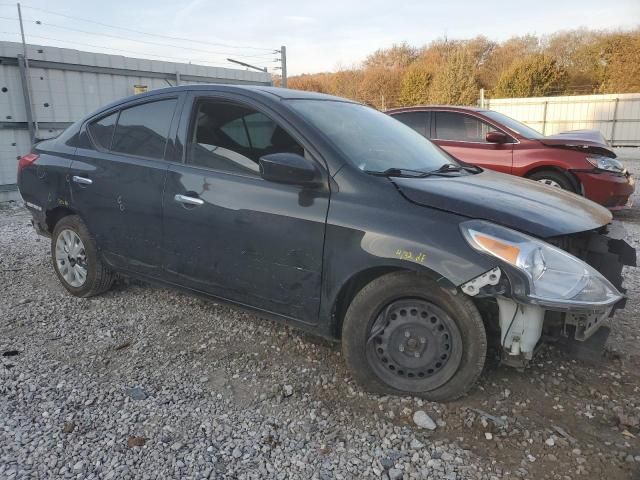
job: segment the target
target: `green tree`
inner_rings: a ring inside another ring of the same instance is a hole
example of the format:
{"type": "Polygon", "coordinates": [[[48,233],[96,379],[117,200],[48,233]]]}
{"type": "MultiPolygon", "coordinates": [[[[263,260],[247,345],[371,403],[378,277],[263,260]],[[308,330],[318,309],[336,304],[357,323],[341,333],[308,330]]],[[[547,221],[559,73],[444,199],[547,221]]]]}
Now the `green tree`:
{"type": "Polygon", "coordinates": [[[312,75],[304,74],[304,75],[293,77],[288,81],[288,88],[302,90],[319,92],[320,93],[327,93],[327,90],[318,75],[312,75]]]}
{"type": "Polygon", "coordinates": [[[417,50],[405,43],[399,44],[399,45],[395,44],[390,48],[386,49],[379,49],[365,59],[364,64],[365,69],[370,68],[383,68],[387,69],[400,68],[405,68],[411,64],[417,57],[417,50]]]}
{"type": "Polygon", "coordinates": [[[441,104],[470,105],[476,103],[478,96],[478,85],[475,73],[475,60],[466,47],[459,47],[452,53],[444,64],[435,74],[430,89],[429,87],[428,101],[431,103],[441,104]]]}
{"type": "Polygon", "coordinates": [[[553,58],[559,66],[565,69],[567,73],[567,94],[580,94],[595,93],[603,81],[604,65],[600,58],[601,53],[602,37],[608,35],[601,32],[581,28],[576,30],[558,32],[542,38],[543,53],[553,58]]]}
{"type": "Polygon", "coordinates": [[[513,98],[518,97],[532,97],[563,93],[567,85],[567,74],[565,69],[557,64],[556,60],[545,54],[533,54],[514,62],[502,75],[492,93],[493,96],[513,98]]]}
{"type": "MultiPolygon", "coordinates": [[[[482,36],[466,39],[439,38],[421,47],[400,44],[373,52],[361,65],[342,67],[336,71],[296,76],[289,79],[290,87],[329,93],[365,102],[380,108],[388,108],[395,105],[425,103],[474,104],[480,86],[499,96],[534,96],[561,93],[567,94],[640,92],[640,27],[627,31],[599,31],[584,29],[564,31],[541,37],[530,35],[514,37],[498,43],[482,36]]],[[[277,85],[280,80],[275,76],[274,81],[277,85]]]]}
{"type": "Polygon", "coordinates": [[[402,80],[400,92],[400,103],[403,105],[418,105],[428,103],[428,92],[433,76],[430,68],[422,62],[415,62],[409,67],[402,80]]]}
{"type": "Polygon", "coordinates": [[[399,97],[402,76],[404,71],[396,68],[390,69],[380,67],[366,68],[362,78],[361,91],[358,100],[373,106],[379,109],[384,110],[397,105],[399,97]]]}
{"type": "Polygon", "coordinates": [[[477,72],[480,84],[483,88],[490,89],[494,88],[503,72],[509,68],[516,60],[525,56],[539,52],[539,42],[538,38],[532,35],[517,37],[513,37],[493,47],[481,64],[480,64],[477,72]]]}
{"type": "Polygon", "coordinates": [[[605,40],[601,56],[601,61],[605,65],[602,84],[599,90],[604,93],[632,93],[640,91],[640,29],[636,31],[624,34],[614,34],[605,40]]]}

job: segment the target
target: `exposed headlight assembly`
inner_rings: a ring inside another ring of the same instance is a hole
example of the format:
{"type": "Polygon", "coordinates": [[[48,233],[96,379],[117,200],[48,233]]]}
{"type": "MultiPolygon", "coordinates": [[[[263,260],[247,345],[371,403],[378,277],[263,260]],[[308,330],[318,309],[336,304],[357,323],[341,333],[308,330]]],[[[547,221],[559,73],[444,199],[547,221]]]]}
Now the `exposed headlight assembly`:
{"type": "Polygon", "coordinates": [[[461,224],[462,232],[471,247],[479,251],[496,257],[525,274],[529,284],[528,299],[534,303],[554,307],[605,307],[615,303],[623,297],[614,286],[596,270],[581,260],[562,250],[545,242],[518,232],[489,222],[478,220],[472,220],[461,224]]]}
{"type": "Polygon", "coordinates": [[[616,173],[624,173],[625,169],[624,165],[619,160],[605,156],[601,155],[587,155],[586,160],[590,163],[595,167],[599,169],[616,173]]]}

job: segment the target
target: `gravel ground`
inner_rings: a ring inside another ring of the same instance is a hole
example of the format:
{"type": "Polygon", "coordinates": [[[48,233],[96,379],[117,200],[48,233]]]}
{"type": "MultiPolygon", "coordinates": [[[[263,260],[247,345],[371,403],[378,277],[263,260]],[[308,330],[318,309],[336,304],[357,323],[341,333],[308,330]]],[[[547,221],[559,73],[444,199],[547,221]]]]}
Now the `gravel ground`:
{"type": "MultiPolygon", "coordinates": [[[[628,308],[614,319],[607,360],[595,365],[574,361],[555,348],[545,348],[535,363],[521,373],[490,359],[478,387],[466,398],[449,404],[428,403],[414,398],[382,397],[365,393],[352,382],[337,346],[282,325],[214,303],[134,281],[120,281],[109,293],[86,301],[69,296],[58,282],[50,264],[48,240],[37,236],[29,225],[26,211],[14,205],[0,209],[0,478],[231,478],[246,479],[279,478],[504,479],[640,478],[640,324],[640,269],[627,269],[628,308]]],[[[632,209],[615,215],[624,223],[630,242],[640,248],[640,210],[632,209]]],[[[626,161],[640,175],[640,160],[626,161]]]]}

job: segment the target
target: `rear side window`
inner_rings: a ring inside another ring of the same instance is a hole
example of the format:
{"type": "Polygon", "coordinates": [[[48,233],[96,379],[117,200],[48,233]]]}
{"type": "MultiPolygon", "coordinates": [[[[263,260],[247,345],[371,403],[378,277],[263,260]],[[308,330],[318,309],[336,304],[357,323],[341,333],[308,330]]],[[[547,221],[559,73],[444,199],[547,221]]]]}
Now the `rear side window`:
{"type": "Polygon", "coordinates": [[[451,140],[486,143],[486,134],[490,131],[495,130],[488,124],[476,118],[469,115],[453,112],[435,112],[436,123],[435,134],[435,138],[441,140],[451,140]]]}
{"type": "Polygon", "coordinates": [[[118,112],[117,112],[89,124],[88,129],[92,139],[96,145],[106,150],[110,149],[112,139],[115,128],[118,112]]]}
{"type": "Polygon", "coordinates": [[[147,103],[124,109],[120,113],[115,130],[111,147],[111,151],[137,156],[159,159],[163,159],[171,122],[177,101],[177,99],[171,99],[147,103]]]}
{"type": "Polygon", "coordinates": [[[427,112],[407,112],[393,115],[393,117],[406,125],[410,127],[422,135],[428,138],[427,126],[428,114],[427,112]]]}

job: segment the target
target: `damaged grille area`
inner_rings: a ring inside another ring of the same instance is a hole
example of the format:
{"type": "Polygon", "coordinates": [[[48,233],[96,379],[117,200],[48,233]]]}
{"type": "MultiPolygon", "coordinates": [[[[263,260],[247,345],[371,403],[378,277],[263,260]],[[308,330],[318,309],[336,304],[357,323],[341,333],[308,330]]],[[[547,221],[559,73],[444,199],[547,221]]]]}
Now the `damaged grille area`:
{"type": "MultiPolygon", "coordinates": [[[[625,241],[610,237],[606,228],[584,232],[547,239],[548,242],[583,260],[599,272],[617,288],[623,294],[627,291],[623,286],[623,280],[622,271],[624,266],[636,266],[636,250],[625,241]]],[[[615,305],[611,313],[619,308],[624,308],[626,301],[626,297],[615,305]]]]}

